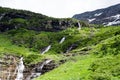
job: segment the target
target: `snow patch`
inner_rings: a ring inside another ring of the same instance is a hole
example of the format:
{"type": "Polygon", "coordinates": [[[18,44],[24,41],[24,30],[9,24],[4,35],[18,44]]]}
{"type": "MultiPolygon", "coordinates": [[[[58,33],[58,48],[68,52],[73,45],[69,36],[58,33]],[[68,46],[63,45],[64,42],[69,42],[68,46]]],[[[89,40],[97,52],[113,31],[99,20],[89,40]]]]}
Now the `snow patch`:
{"type": "Polygon", "coordinates": [[[98,13],[93,16],[99,16],[103,13],[98,13]]]}
{"type": "Polygon", "coordinates": [[[115,20],[120,19],[120,14],[119,14],[112,16],[104,18],[106,19],[110,19],[114,18],[115,20]]]}
{"type": "Polygon", "coordinates": [[[89,22],[91,22],[95,20],[97,18],[91,18],[93,19],[88,19],[89,22]]]}
{"type": "Polygon", "coordinates": [[[114,22],[110,22],[105,26],[112,26],[110,25],[120,24],[120,21],[112,21],[114,22]]]}
{"type": "Polygon", "coordinates": [[[114,16],[110,16],[117,19],[120,19],[120,14],[118,14],[114,16]]]}
{"type": "Polygon", "coordinates": [[[111,22],[110,22],[105,26],[112,26],[110,25],[120,24],[120,21],[117,19],[120,19],[120,14],[116,14],[118,15],[115,15],[108,18],[115,18],[115,20],[111,22]],[[118,20],[118,21],[117,22],[117,20],[118,20]]]}

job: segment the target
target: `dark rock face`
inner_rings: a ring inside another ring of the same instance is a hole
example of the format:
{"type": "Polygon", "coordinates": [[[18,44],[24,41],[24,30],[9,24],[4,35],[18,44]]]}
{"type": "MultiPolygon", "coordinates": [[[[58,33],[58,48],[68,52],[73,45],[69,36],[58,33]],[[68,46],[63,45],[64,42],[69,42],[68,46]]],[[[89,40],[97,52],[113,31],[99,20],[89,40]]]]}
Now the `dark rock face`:
{"type": "Polygon", "coordinates": [[[86,12],[81,14],[77,14],[72,17],[80,20],[88,21],[90,23],[94,24],[98,24],[109,25],[107,26],[112,25],[120,25],[120,4],[118,4],[107,8],[95,10],[96,11],[86,12]]]}
{"type": "Polygon", "coordinates": [[[73,23],[70,19],[70,21],[65,20],[67,21],[62,20],[64,21],[58,20],[48,20],[50,21],[45,21],[39,24],[42,24],[42,26],[31,26],[26,29],[38,31],[58,31],[63,30],[69,27],[75,26],[76,23],[73,23]]]}
{"type": "Polygon", "coordinates": [[[15,29],[15,26],[13,25],[9,25],[0,23],[0,32],[4,32],[12,29],[15,29]]]}
{"type": "Polygon", "coordinates": [[[66,29],[66,28],[76,26],[77,28],[76,23],[77,25],[77,20],[75,23],[75,19],[73,22],[73,19],[69,18],[65,19],[61,19],[49,17],[41,14],[35,13],[29,11],[17,10],[6,8],[4,8],[0,7],[0,32],[4,32],[8,30],[14,29],[23,28],[30,30],[41,31],[58,31],[66,29]]]}

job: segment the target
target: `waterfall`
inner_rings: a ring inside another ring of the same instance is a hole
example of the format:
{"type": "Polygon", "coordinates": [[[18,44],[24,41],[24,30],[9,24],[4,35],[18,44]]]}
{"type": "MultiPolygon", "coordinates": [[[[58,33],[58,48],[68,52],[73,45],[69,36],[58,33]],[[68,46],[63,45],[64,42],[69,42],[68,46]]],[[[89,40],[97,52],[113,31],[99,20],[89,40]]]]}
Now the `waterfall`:
{"type": "Polygon", "coordinates": [[[45,61],[45,63],[44,61],[40,67],[41,71],[43,69],[44,65],[45,65],[51,62],[53,60],[50,59],[48,60],[45,61]]]}
{"type": "Polygon", "coordinates": [[[67,53],[72,50],[73,46],[71,46],[67,49],[66,53],[67,53]]]}
{"type": "Polygon", "coordinates": [[[24,67],[23,60],[23,56],[22,58],[21,56],[20,61],[17,67],[17,76],[15,80],[23,80],[23,73],[24,67]]]}
{"type": "Polygon", "coordinates": [[[51,47],[51,45],[50,45],[40,54],[43,54],[47,52],[48,52],[51,47]]]}
{"type": "Polygon", "coordinates": [[[75,42],[74,44],[70,45],[66,51],[66,53],[67,53],[73,49],[75,49],[77,46],[75,42]]]}
{"type": "Polygon", "coordinates": [[[65,41],[65,37],[64,37],[60,40],[59,44],[63,43],[65,41]]]}
{"type": "Polygon", "coordinates": [[[53,60],[49,59],[45,61],[39,66],[40,65],[36,66],[37,67],[33,69],[36,71],[32,71],[30,76],[27,77],[26,80],[32,80],[37,77],[41,75],[41,72],[44,66],[52,61],[53,60]]]}
{"type": "Polygon", "coordinates": [[[78,21],[78,30],[80,30],[81,29],[81,25],[78,21]]]}
{"type": "Polygon", "coordinates": [[[3,13],[0,17],[0,21],[5,15],[5,13],[3,13]]]}

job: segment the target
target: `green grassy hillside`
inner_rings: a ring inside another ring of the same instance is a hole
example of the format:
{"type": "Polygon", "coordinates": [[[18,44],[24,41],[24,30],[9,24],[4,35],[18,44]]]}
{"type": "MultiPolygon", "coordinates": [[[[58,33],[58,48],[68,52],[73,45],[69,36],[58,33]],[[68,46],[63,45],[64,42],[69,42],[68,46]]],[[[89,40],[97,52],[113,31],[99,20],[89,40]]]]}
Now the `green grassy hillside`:
{"type": "Polygon", "coordinates": [[[36,79],[37,80],[86,80],[118,80],[120,79],[119,74],[119,69],[120,63],[118,59],[120,58],[120,44],[119,46],[120,40],[120,30],[119,26],[117,27],[112,27],[92,28],[87,28],[85,27],[80,30],[76,28],[69,28],[65,30],[58,32],[37,32],[30,30],[23,29],[11,30],[0,34],[0,56],[8,54],[20,56],[23,56],[25,64],[28,65],[39,62],[44,59],[52,59],[56,61],[56,62],[60,60],[66,60],[66,63],[65,63],[52,71],[49,72],[43,75],[36,79]],[[48,52],[43,55],[41,55],[41,49],[49,45],[51,43],[52,47],[48,52]],[[63,53],[73,44],[77,44],[76,45],[72,50],[67,53],[63,53]],[[59,44],[60,39],[65,36],[66,37],[65,41],[61,44],[59,44]],[[67,57],[63,55],[65,55],[70,55],[67,57]],[[78,55],[76,56],[70,56],[72,55],[78,55]]]}
{"type": "MultiPolygon", "coordinates": [[[[84,42],[81,42],[82,44],[85,43],[84,45],[81,45],[76,49],[70,52],[72,54],[77,54],[77,56],[73,57],[69,57],[71,58],[67,60],[69,61],[59,67],[50,72],[49,72],[44,75],[43,75],[36,79],[34,80],[119,80],[120,78],[119,73],[120,67],[120,61],[118,60],[120,57],[120,44],[119,46],[120,38],[120,28],[118,27],[107,27],[105,28],[101,28],[93,29],[97,31],[95,33],[94,31],[94,36],[91,37],[93,38],[88,39],[89,37],[90,35],[84,40],[81,40],[84,42]],[[85,55],[81,55],[85,53],[85,52],[87,52],[87,54],[85,55]],[[85,41],[87,38],[88,40],[86,43],[85,42],[85,41]],[[91,49],[88,49],[89,48],[91,49]]],[[[89,28],[88,31],[86,32],[89,32],[89,28]]],[[[85,28],[84,30],[86,30],[85,28]]]]}

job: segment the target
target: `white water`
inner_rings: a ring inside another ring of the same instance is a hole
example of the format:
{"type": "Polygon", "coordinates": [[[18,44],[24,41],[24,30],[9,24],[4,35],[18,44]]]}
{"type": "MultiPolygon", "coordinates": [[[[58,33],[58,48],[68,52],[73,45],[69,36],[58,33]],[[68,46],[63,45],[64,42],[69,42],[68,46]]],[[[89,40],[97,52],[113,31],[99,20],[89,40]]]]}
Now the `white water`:
{"type": "MultiPolygon", "coordinates": [[[[41,72],[39,72],[35,73],[37,72],[32,72],[31,75],[26,78],[26,80],[32,80],[35,78],[40,76],[41,74],[41,72]],[[31,78],[32,78],[33,79],[31,79],[31,78]]],[[[40,65],[39,68],[41,70],[42,72],[42,70],[44,66],[45,65],[51,62],[53,60],[48,59],[50,60],[47,60],[40,65]]]]}
{"type": "Polygon", "coordinates": [[[63,43],[64,42],[66,38],[64,37],[60,40],[59,44],[63,43]]]}
{"type": "Polygon", "coordinates": [[[50,60],[47,60],[44,62],[43,63],[40,67],[41,71],[43,69],[44,65],[45,65],[51,62],[53,60],[48,59],[50,60]]]}
{"type": "Polygon", "coordinates": [[[70,46],[67,50],[66,53],[68,53],[73,47],[74,46],[70,46]]]}
{"type": "Polygon", "coordinates": [[[78,30],[80,30],[81,29],[81,25],[78,21],[78,30]]]}
{"type": "Polygon", "coordinates": [[[40,54],[43,54],[47,52],[48,52],[51,47],[51,45],[50,45],[40,54]]]}
{"type": "Polygon", "coordinates": [[[17,67],[17,76],[15,80],[23,80],[23,76],[24,66],[23,61],[23,57],[21,57],[20,61],[17,67]]]}
{"type": "Polygon", "coordinates": [[[0,21],[5,15],[5,13],[3,13],[0,17],[0,21]]]}

